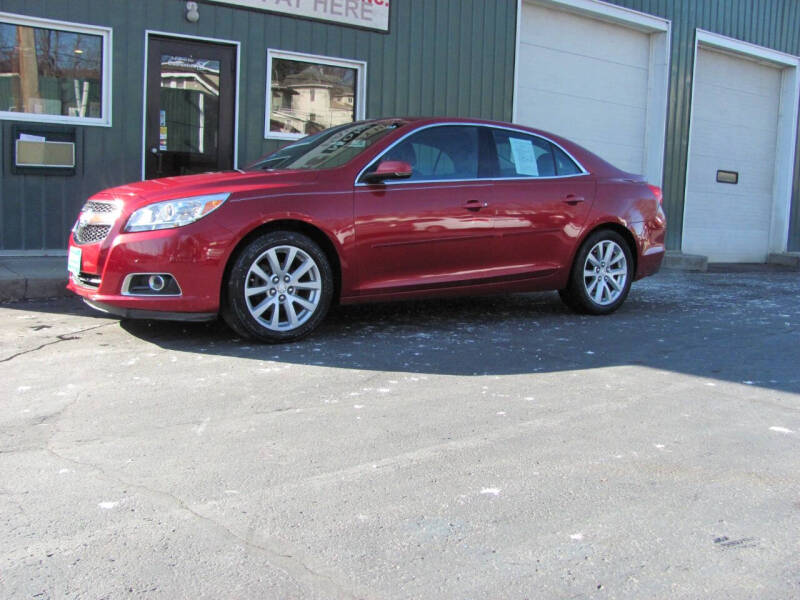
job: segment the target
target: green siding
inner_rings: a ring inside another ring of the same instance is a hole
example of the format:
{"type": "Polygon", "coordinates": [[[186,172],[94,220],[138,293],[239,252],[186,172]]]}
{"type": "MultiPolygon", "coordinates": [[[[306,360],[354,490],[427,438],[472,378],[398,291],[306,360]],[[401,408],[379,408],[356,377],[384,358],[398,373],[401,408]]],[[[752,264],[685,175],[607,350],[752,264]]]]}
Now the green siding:
{"type": "Polygon", "coordinates": [[[398,0],[391,7],[391,30],[388,34],[210,3],[201,2],[199,23],[191,24],[184,19],[185,2],[169,0],[0,0],[0,11],[113,28],[112,128],[77,126],[83,158],[76,177],[11,175],[8,162],[12,121],[0,121],[2,173],[0,184],[0,250],[64,249],[70,228],[87,196],[101,189],[141,178],[144,30],[241,41],[239,102],[238,161],[241,166],[286,142],[263,140],[267,48],[367,61],[366,117],[401,115],[450,115],[505,119],[511,118],[516,3],[512,0],[398,0]]]}
{"type": "MultiPolygon", "coordinates": [[[[11,122],[0,122],[2,174],[0,185],[0,250],[64,248],[69,228],[86,197],[100,189],[141,177],[144,30],[151,30],[241,41],[238,149],[240,166],[277,147],[282,143],[263,139],[267,48],[363,60],[368,63],[366,117],[398,115],[454,115],[511,120],[517,0],[396,0],[392,3],[391,32],[387,34],[201,2],[199,23],[190,25],[184,18],[184,2],[175,0],[0,0],[0,11],[113,27],[113,128],[79,127],[79,156],[84,155],[77,177],[10,176],[7,163],[11,122]]],[[[670,220],[668,247],[680,248],[690,112],[695,28],[699,28],[796,55],[800,54],[800,3],[795,0],[611,0],[615,4],[672,20],[670,81],[664,173],[665,206],[670,220]]],[[[789,249],[800,250],[800,151],[795,164],[789,249]]]]}

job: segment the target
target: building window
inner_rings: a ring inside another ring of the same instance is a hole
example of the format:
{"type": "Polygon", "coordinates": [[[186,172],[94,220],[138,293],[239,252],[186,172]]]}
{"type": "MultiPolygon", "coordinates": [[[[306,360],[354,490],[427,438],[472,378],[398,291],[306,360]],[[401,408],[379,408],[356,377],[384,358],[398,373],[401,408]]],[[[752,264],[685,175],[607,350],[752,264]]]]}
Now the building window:
{"type": "Polygon", "coordinates": [[[110,99],[111,29],[106,28],[38,19],[0,12],[0,118],[21,121],[68,123],[107,126],[111,124],[110,99]]]}
{"type": "Polygon", "coordinates": [[[265,123],[265,138],[286,139],[296,139],[332,127],[364,118],[366,62],[278,51],[269,49],[267,55],[267,107],[265,123]]]}

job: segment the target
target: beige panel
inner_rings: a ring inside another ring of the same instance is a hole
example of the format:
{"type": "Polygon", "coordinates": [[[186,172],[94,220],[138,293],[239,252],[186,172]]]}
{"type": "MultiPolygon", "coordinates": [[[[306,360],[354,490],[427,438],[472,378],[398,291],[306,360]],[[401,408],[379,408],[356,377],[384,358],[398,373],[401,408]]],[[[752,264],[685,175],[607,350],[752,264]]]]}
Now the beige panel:
{"type": "Polygon", "coordinates": [[[74,143],[66,142],[45,142],[21,140],[16,140],[16,165],[21,167],[30,166],[53,167],[74,167],[75,163],[74,148],[74,143]]]}
{"type": "Polygon", "coordinates": [[[648,84],[650,57],[650,35],[634,29],[548,7],[524,3],[522,7],[517,94],[517,122],[544,129],[567,137],[585,146],[626,171],[643,173],[645,166],[648,84]]]}
{"type": "Polygon", "coordinates": [[[700,47],[697,54],[683,241],[683,252],[706,255],[713,262],[765,262],[768,252],[772,209],[781,79],[780,69],[745,58],[700,47]],[[739,183],[735,185],[716,182],[716,172],[721,169],[739,172],[739,183]]]}

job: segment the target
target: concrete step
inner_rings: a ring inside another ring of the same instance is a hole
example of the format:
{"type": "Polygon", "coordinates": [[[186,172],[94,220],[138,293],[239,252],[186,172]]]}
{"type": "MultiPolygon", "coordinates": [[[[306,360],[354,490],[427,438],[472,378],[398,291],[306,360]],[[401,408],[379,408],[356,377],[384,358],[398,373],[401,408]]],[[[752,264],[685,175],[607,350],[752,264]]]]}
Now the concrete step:
{"type": "Polygon", "coordinates": [[[769,255],[767,263],[787,267],[800,271],[800,252],[785,252],[783,253],[774,253],[769,255]]]}
{"type": "Polygon", "coordinates": [[[703,272],[707,271],[708,265],[708,260],[706,256],[701,255],[685,254],[679,251],[667,251],[662,264],[662,268],[667,269],[689,271],[698,271],[703,272]]]}
{"type": "Polygon", "coordinates": [[[8,302],[69,296],[73,294],[65,289],[68,280],[65,256],[24,256],[6,257],[0,256],[0,302],[8,302]]]}

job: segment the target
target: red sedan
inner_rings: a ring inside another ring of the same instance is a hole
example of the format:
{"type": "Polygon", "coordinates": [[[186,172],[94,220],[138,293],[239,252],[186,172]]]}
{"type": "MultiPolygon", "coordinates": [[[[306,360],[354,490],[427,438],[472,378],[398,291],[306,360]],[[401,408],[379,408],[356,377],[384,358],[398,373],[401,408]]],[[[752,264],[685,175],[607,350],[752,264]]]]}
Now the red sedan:
{"type": "Polygon", "coordinates": [[[401,119],[354,122],[301,139],[242,170],[145,181],[105,190],[89,198],[70,236],[68,287],[93,307],[126,318],[208,321],[220,315],[240,335],[269,342],[291,341],[311,332],[323,320],[332,302],[348,303],[465,294],[559,290],[563,300],[574,309],[593,314],[610,314],[624,302],[632,281],[657,272],[664,254],[665,221],[659,188],[618,169],[578,145],[551,134],[507,123],[458,119],[401,119]]]}

